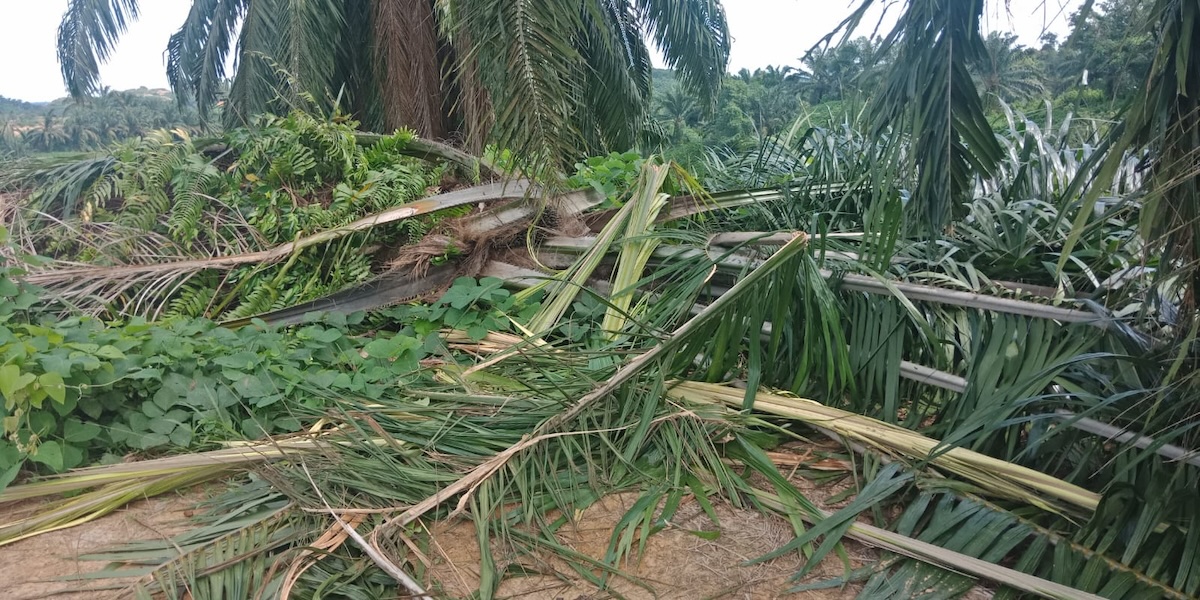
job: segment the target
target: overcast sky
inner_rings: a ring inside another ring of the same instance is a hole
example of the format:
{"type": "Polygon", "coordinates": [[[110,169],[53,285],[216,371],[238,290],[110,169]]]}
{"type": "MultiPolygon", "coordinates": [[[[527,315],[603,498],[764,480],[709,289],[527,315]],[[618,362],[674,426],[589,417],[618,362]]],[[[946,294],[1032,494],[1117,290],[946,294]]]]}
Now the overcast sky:
{"type": "MultiPolygon", "coordinates": [[[[850,12],[851,0],[724,0],[733,40],[730,71],[774,65],[798,65],[798,58],[850,12]]],[[[30,101],[47,101],[66,95],[55,54],[56,29],[68,0],[0,0],[0,95],[30,101]]],[[[114,89],[167,87],[163,55],[169,36],[183,23],[192,0],[141,0],[142,17],[131,26],[102,72],[102,83],[114,89]]],[[[1066,33],[1068,14],[1083,0],[1007,0],[1008,10],[1002,0],[990,0],[987,29],[1015,31],[1026,45],[1035,45],[1043,31],[1066,33]]],[[[870,25],[866,23],[860,33],[869,33],[882,11],[877,10],[870,25]]],[[[898,8],[893,7],[883,24],[890,25],[898,8]]],[[[896,0],[878,0],[881,7],[894,4],[896,0]]]]}

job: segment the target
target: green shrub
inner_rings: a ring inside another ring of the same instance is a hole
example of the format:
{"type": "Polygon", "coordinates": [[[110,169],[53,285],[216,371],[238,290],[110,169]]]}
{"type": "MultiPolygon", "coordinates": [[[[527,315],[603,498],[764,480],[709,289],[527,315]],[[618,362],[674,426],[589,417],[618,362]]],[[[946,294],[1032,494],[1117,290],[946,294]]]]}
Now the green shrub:
{"type": "Polygon", "coordinates": [[[0,440],[0,488],[10,482],[24,465],[55,473],[97,460],[110,462],[126,451],[158,451],[202,446],[224,440],[253,438],[300,429],[296,408],[310,415],[321,410],[329,398],[340,394],[377,399],[420,376],[418,363],[435,347],[437,331],[445,327],[462,329],[478,340],[490,330],[511,330],[509,317],[536,307],[520,307],[497,279],[459,279],[437,304],[395,307],[373,318],[368,336],[363,314],[322,316],[321,320],[281,331],[259,321],[237,330],[225,329],[206,319],[177,318],[154,324],[141,319],[109,323],[89,316],[58,320],[38,310],[38,290],[20,282],[21,269],[0,266],[0,394],[3,398],[3,436],[0,440]]]}

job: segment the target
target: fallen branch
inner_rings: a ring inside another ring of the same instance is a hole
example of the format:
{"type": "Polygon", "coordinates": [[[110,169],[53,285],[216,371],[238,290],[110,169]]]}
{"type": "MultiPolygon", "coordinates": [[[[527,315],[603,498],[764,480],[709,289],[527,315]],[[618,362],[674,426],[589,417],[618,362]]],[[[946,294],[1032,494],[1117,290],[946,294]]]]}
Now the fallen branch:
{"type": "Polygon", "coordinates": [[[766,261],[765,268],[756,270],[740,281],[726,294],[719,298],[648,351],[634,358],[622,366],[605,382],[579,399],[563,412],[545,421],[516,444],[478,465],[453,483],[387,522],[382,526],[405,525],[414,521],[456,495],[477,487],[506,465],[514,455],[556,435],[552,432],[575,418],[589,407],[632,379],[665,355],[671,352],[694,331],[706,325],[715,318],[748,287],[752,286],[773,270],[769,267],[793,257],[805,247],[808,237],[801,233],[766,261]]]}
{"type": "MultiPolygon", "coordinates": [[[[851,523],[845,535],[865,544],[941,567],[992,581],[1052,600],[1103,600],[1102,597],[976,558],[880,528],[855,521],[851,523]]],[[[764,506],[787,514],[788,508],[778,496],[752,487],[751,492],[764,506]]],[[[814,524],[832,514],[821,510],[821,519],[803,514],[798,515],[806,522],[814,524]]]]}
{"type": "Polygon", "coordinates": [[[300,464],[313,489],[332,517],[348,536],[378,567],[397,581],[417,600],[433,600],[417,582],[365,540],[357,531],[343,520],[326,500],[320,488],[313,479],[305,463],[301,460],[300,464]]]}
{"type": "MultiPolygon", "coordinates": [[[[925,461],[971,481],[997,495],[1020,500],[1051,512],[1062,513],[1063,509],[1044,500],[1043,496],[1059,500],[1075,508],[1093,512],[1099,504],[1100,495],[1052,476],[963,448],[942,448],[941,442],[904,428],[854,413],[826,406],[812,400],[779,396],[760,390],[754,397],[754,409],[831,430],[843,438],[874,448],[886,454],[901,455],[917,461],[925,461]]],[[[720,403],[735,409],[741,409],[746,391],[721,385],[686,381],[674,386],[667,393],[674,398],[699,403],[720,403]]]]}
{"type": "Polygon", "coordinates": [[[226,270],[247,264],[270,264],[284,259],[301,250],[382,225],[459,206],[488,202],[521,199],[531,190],[531,184],[524,180],[505,183],[495,183],[453,191],[415,201],[364,217],[344,226],[327,230],[261,251],[199,259],[180,260],[140,265],[126,265],[114,267],[98,267],[94,265],[81,265],[68,268],[47,269],[30,273],[24,278],[31,284],[45,286],[82,280],[117,279],[167,272],[211,269],[226,270]]]}

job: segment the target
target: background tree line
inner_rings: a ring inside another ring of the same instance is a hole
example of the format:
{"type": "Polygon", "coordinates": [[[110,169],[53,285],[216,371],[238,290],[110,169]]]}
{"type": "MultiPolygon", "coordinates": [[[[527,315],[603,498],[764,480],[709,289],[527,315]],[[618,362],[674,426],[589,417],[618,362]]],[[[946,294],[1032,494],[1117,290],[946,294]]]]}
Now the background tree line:
{"type": "MultiPolygon", "coordinates": [[[[654,69],[649,87],[651,124],[641,136],[650,148],[657,147],[672,158],[691,162],[708,150],[743,152],[757,147],[762,139],[783,135],[803,115],[811,125],[827,126],[845,122],[864,107],[864,98],[878,89],[894,58],[894,51],[880,53],[880,40],[860,36],[841,43],[814,48],[799,59],[798,66],[768,66],[727,75],[713,103],[710,88],[683,87],[672,70],[654,69]]],[[[987,59],[972,70],[989,114],[1000,124],[1002,102],[1034,118],[1043,117],[1049,105],[1060,117],[1069,112],[1080,118],[1109,118],[1136,92],[1153,58],[1154,37],[1139,25],[1146,22],[1146,4],[1137,0],[1102,0],[1087,4],[1070,16],[1071,32],[1063,41],[1048,33],[1039,47],[1024,46],[1011,32],[992,32],[986,39],[987,59]]],[[[176,96],[148,89],[117,91],[101,87],[91,95],[60,99],[43,105],[0,97],[0,152],[91,150],[156,128],[197,127],[201,121],[194,100],[177,101],[176,96]]],[[[222,106],[232,94],[232,77],[205,82],[205,105],[222,106]]],[[[640,136],[630,130],[617,137],[627,145],[640,136]]],[[[379,116],[377,126],[387,121],[379,116]]]]}
{"type": "Polygon", "coordinates": [[[33,103],[0,97],[0,153],[52,152],[94,150],[126,138],[139,137],[152,130],[180,128],[194,129],[200,125],[194,107],[177,102],[175,96],[166,90],[151,90],[143,87],[135,90],[115,91],[104,87],[95,95],[78,99],[64,98],[47,103],[33,103]]]}
{"type": "MultiPolygon", "coordinates": [[[[800,58],[798,66],[769,66],[751,71],[747,68],[726,77],[716,105],[707,111],[699,99],[677,85],[671,71],[655,70],[653,114],[661,128],[664,153],[683,161],[703,155],[705,148],[737,153],[757,148],[762,139],[782,135],[802,116],[808,125],[829,126],[851,122],[873,92],[877,92],[895,60],[894,48],[882,53],[879,38],[858,37],[836,44],[816,47],[800,58]]],[[[992,32],[985,38],[986,58],[970,69],[988,114],[996,127],[1004,126],[1002,103],[1039,121],[1051,109],[1059,120],[1068,113],[1080,118],[1108,120],[1137,93],[1148,72],[1156,48],[1152,33],[1146,29],[1148,4],[1137,0],[1103,0],[1086,4],[1069,16],[1071,31],[1063,40],[1051,33],[1043,36],[1039,47],[1025,46],[1010,32],[992,32]]]]}

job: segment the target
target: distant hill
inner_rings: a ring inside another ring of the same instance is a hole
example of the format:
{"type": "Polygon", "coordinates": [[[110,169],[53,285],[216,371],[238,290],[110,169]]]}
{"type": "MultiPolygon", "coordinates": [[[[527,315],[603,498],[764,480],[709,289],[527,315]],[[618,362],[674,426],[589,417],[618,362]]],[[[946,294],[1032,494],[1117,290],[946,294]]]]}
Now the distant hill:
{"type": "Polygon", "coordinates": [[[0,96],[0,120],[20,120],[41,115],[48,103],[33,103],[0,96]]]}
{"type": "MultiPolygon", "coordinates": [[[[29,102],[0,96],[0,124],[9,123],[16,125],[31,125],[40,122],[48,112],[54,112],[61,116],[66,107],[78,104],[88,104],[88,102],[78,103],[68,97],[63,97],[47,102],[29,102]]],[[[126,90],[106,90],[106,96],[123,96],[135,98],[143,105],[161,107],[165,111],[167,105],[174,105],[175,97],[170,89],[143,87],[126,90]]],[[[94,99],[101,102],[102,98],[98,97],[94,99]]]]}
{"type": "MultiPolygon", "coordinates": [[[[46,108],[52,108],[70,103],[71,99],[65,96],[48,102],[31,102],[0,96],[0,115],[20,115],[24,114],[41,115],[46,108]]],[[[174,101],[174,95],[171,90],[163,88],[148,88],[144,86],[138,88],[125,90],[112,90],[111,93],[122,93],[144,98],[159,98],[174,101]]]]}
{"type": "Polygon", "coordinates": [[[671,88],[677,83],[677,75],[672,69],[660,69],[656,68],[652,70],[652,85],[654,89],[658,90],[671,88]]]}

